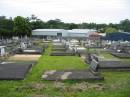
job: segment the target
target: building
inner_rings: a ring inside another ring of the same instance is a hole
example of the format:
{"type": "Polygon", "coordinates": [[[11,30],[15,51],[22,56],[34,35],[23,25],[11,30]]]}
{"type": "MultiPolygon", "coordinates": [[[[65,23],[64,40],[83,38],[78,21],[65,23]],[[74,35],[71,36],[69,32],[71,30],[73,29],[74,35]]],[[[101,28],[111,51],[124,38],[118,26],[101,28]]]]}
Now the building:
{"type": "Polygon", "coordinates": [[[74,29],[70,30],[58,29],[37,29],[32,31],[32,36],[34,37],[48,39],[49,38],[53,38],[53,39],[61,37],[64,38],[86,38],[90,36],[88,35],[95,32],[95,30],[85,29],[74,29]]]}
{"type": "Polygon", "coordinates": [[[54,38],[62,36],[66,36],[66,34],[64,29],[37,29],[32,31],[32,36],[38,38],[44,38],[45,39],[50,38],[54,38]]]}
{"type": "Polygon", "coordinates": [[[121,41],[119,40],[124,41],[130,41],[130,32],[115,32],[113,33],[106,34],[106,36],[102,38],[105,40],[114,41],[121,41]]]}

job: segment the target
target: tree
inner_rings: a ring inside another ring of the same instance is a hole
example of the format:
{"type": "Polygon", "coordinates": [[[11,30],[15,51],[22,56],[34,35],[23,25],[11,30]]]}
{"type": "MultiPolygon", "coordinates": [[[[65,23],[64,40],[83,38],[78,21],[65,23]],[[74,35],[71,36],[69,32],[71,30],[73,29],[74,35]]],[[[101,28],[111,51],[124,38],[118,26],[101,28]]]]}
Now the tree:
{"type": "Polygon", "coordinates": [[[111,27],[106,27],[105,29],[105,33],[109,34],[110,33],[117,32],[119,31],[115,28],[111,27]]]}
{"type": "Polygon", "coordinates": [[[130,32],[130,20],[126,19],[124,21],[123,19],[120,23],[120,29],[124,31],[125,32],[130,32]]]}
{"type": "Polygon", "coordinates": [[[18,16],[14,18],[14,29],[13,29],[16,36],[22,37],[27,35],[28,36],[32,35],[31,34],[31,27],[28,20],[26,18],[19,16],[18,16]]]}
{"type": "Polygon", "coordinates": [[[12,37],[12,36],[13,32],[12,34],[13,30],[13,20],[12,19],[8,19],[4,16],[0,16],[0,37],[3,38],[8,38],[12,37]]]}
{"type": "Polygon", "coordinates": [[[78,25],[74,24],[75,23],[70,23],[68,29],[78,29],[78,25]]]}

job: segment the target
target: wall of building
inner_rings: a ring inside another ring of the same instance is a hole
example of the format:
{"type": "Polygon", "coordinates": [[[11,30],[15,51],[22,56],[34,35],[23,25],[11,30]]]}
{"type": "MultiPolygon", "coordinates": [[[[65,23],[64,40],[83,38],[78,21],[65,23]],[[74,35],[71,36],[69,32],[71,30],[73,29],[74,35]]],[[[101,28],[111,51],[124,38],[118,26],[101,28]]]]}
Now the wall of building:
{"type": "Polygon", "coordinates": [[[105,40],[117,41],[121,40],[126,41],[130,41],[130,33],[126,32],[117,32],[108,34],[104,37],[102,38],[105,40]]]}
{"type": "Polygon", "coordinates": [[[54,36],[57,37],[57,34],[60,33],[63,35],[61,36],[65,38],[69,37],[73,37],[71,38],[75,37],[84,38],[89,37],[89,34],[95,32],[87,29],[75,29],[71,30],[57,29],[37,29],[32,31],[32,36],[36,37],[34,36],[38,37],[36,36],[40,37],[47,36],[52,36],[50,37],[54,36]]]}

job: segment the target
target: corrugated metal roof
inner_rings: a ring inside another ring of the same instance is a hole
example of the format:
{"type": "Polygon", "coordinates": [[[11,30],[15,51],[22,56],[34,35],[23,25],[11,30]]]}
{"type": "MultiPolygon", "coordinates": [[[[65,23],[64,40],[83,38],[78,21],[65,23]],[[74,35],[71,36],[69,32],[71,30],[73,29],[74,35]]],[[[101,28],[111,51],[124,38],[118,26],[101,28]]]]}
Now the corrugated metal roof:
{"type": "Polygon", "coordinates": [[[95,32],[97,30],[85,29],[71,29],[73,30],[68,30],[68,32],[73,33],[86,33],[95,32]]]}
{"type": "Polygon", "coordinates": [[[65,29],[34,29],[36,30],[32,30],[35,31],[63,31],[65,29]]]}

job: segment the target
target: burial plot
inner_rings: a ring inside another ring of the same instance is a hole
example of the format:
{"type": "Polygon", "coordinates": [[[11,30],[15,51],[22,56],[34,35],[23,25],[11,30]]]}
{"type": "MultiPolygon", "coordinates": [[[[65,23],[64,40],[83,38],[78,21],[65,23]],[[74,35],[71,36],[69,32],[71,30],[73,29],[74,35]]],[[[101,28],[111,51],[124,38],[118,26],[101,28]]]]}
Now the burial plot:
{"type": "Polygon", "coordinates": [[[98,65],[97,70],[97,71],[100,70],[130,70],[130,63],[127,61],[123,62],[125,61],[118,60],[114,59],[116,60],[110,59],[108,59],[104,60],[100,58],[100,57],[95,55],[95,56],[92,57],[92,63],[91,61],[92,64],[89,64],[95,66],[93,64],[97,64],[98,65]]]}
{"type": "Polygon", "coordinates": [[[41,53],[45,51],[45,48],[41,47],[41,48],[36,46],[28,45],[24,43],[20,43],[22,44],[21,47],[22,48],[14,49],[17,51],[13,51],[17,54],[43,54],[41,53]]]}
{"type": "Polygon", "coordinates": [[[86,48],[82,47],[76,47],[76,52],[83,54],[86,53],[86,48]]]}
{"type": "Polygon", "coordinates": [[[43,50],[41,48],[31,47],[33,48],[28,48],[23,50],[22,53],[23,54],[42,54],[43,50]]]}
{"type": "Polygon", "coordinates": [[[111,48],[110,53],[115,56],[121,58],[130,58],[130,54],[129,49],[130,51],[130,45],[128,44],[119,44],[117,45],[116,43],[115,45],[110,47],[111,48]]]}
{"type": "Polygon", "coordinates": [[[121,70],[119,71],[124,70],[122,71],[126,70],[130,70],[130,63],[129,62],[115,61],[100,61],[99,64],[98,70],[115,70],[113,71],[117,70],[121,70]]]}
{"type": "Polygon", "coordinates": [[[52,51],[66,51],[66,48],[52,48],[52,51]]]}
{"type": "Polygon", "coordinates": [[[34,62],[22,62],[24,63],[20,62],[2,62],[0,65],[0,80],[20,80],[24,79],[29,70],[32,66],[33,63],[34,65],[34,62]]]}
{"type": "Polygon", "coordinates": [[[64,45],[53,45],[52,47],[52,51],[66,51],[67,49],[68,48],[64,45]]]}
{"type": "Polygon", "coordinates": [[[130,53],[123,53],[111,52],[111,54],[117,57],[122,58],[130,58],[130,53]]]}
{"type": "Polygon", "coordinates": [[[91,72],[88,70],[66,70],[62,71],[50,70],[51,71],[46,71],[42,76],[43,79],[46,80],[54,81],[61,80],[103,80],[104,78],[99,75],[95,75],[91,72]]]}
{"type": "Polygon", "coordinates": [[[90,52],[89,54],[88,52],[85,56],[85,57],[84,61],[89,64],[90,64],[92,60],[90,52]]]}
{"type": "Polygon", "coordinates": [[[55,52],[51,52],[50,55],[51,56],[75,56],[75,53],[70,51],[70,52],[57,51],[53,51],[55,52]]]}
{"type": "Polygon", "coordinates": [[[66,47],[62,45],[58,46],[60,45],[55,45],[53,48],[51,53],[49,54],[52,56],[74,56],[75,54],[75,52],[71,50],[70,50],[66,47]]]}

